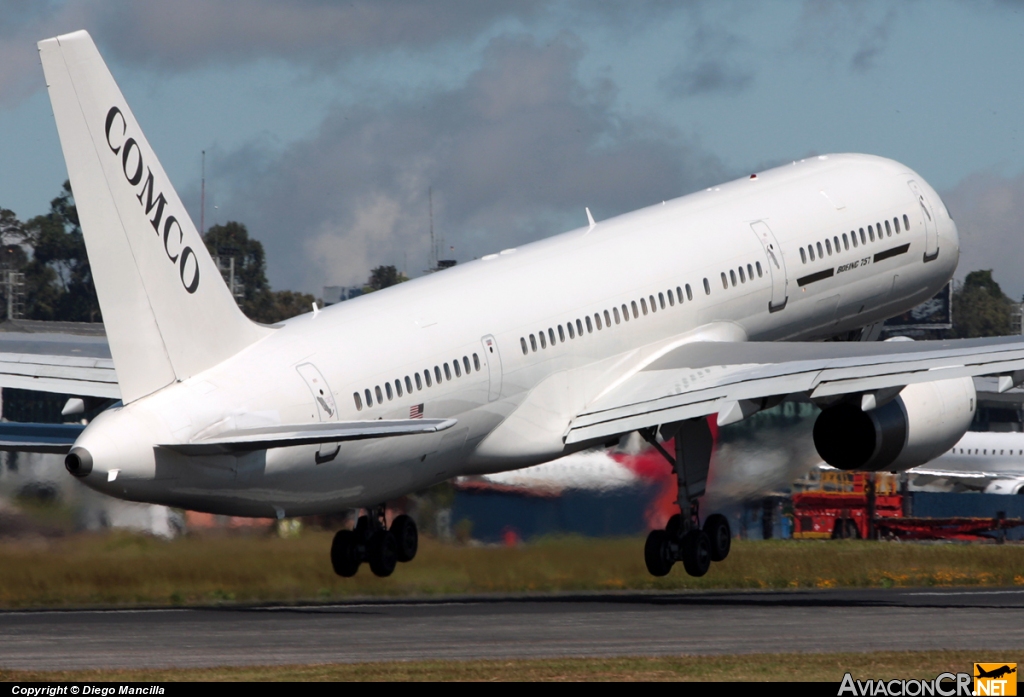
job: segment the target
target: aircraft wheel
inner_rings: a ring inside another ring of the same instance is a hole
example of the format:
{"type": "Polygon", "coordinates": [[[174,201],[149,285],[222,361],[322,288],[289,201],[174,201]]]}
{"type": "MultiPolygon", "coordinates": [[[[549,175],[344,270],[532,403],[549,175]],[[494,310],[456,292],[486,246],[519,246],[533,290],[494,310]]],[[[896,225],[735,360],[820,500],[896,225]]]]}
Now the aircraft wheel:
{"type": "Polygon", "coordinates": [[[398,562],[408,562],[415,558],[418,548],[418,533],[416,524],[410,516],[402,514],[396,517],[392,522],[390,529],[396,540],[396,553],[398,562]]]}
{"type": "Polygon", "coordinates": [[[394,535],[389,531],[375,533],[369,543],[369,564],[372,572],[379,577],[386,577],[392,575],[397,563],[397,545],[394,535]]]}
{"type": "Polygon", "coordinates": [[[644,552],[645,562],[648,570],[653,576],[660,577],[668,574],[675,560],[672,556],[668,536],[664,530],[652,530],[646,540],[644,552]]]}
{"type": "Polygon", "coordinates": [[[706,574],[711,564],[711,541],[703,530],[692,530],[684,537],[681,550],[682,561],[685,569],[688,574],[695,577],[700,577],[706,574]]]}
{"type": "Polygon", "coordinates": [[[331,561],[335,573],[343,577],[352,577],[357,573],[360,563],[358,554],[356,534],[352,531],[342,530],[335,535],[331,549],[331,561]]]}
{"type": "Polygon", "coordinates": [[[665,530],[670,539],[677,540],[682,537],[681,531],[682,525],[682,516],[679,514],[673,514],[670,518],[666,525],[665,530]]]}
{"type": "Polygon", "coordinates": [[[731,546],[731,531],[728,520],[724,515],[718,514],[713,514],[706,519],[703,528],[709,539],[710,543],[710,556],[712,561],[717,562],[722,561],[728,556],[731,546]]]}

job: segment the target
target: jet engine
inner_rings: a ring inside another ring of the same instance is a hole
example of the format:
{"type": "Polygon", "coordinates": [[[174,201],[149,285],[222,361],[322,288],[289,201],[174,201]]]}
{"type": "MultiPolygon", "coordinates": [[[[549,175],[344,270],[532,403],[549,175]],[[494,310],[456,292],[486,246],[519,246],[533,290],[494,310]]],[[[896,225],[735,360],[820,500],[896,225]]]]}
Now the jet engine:
{"type": "Polygon", "coordinates": [[[842,470],[887,471],[903,470],[924,464],[950,449],[966,432],[973,418],[976,404],[976,394],[972,378],[968,377],[907,385],[895,398],[865,412],[858,403],[842,402],[824,409],[815,422],[813,433],[815,448],[826,463],[842,470]]]}
{"type": "Polygon", "coordinates": [[[1024,494],[1024,479],[1019,478],[1015,479],[1001,479],[990,482],[984,490],[984,493],[993,494],[1008,494],[1015,495],[1024,494]]]}

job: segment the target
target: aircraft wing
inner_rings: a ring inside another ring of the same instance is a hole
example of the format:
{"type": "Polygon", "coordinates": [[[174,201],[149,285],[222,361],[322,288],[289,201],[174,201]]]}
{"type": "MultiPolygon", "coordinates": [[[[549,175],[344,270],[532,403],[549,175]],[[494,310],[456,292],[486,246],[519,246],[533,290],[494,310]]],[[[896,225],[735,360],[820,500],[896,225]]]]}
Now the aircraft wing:
{"type": "Polygon", "coordinates": [[[449,429],[457,423],[455,419],[408,419],[404,420],[385,420],[313,423],[285,425],[236,430],[183,444],[167,444],[158,446],[186,455],[204,455],[252,451],[273,448],[420,434],[437,432],[449,429]]]}
{"type": "Polygon", "coordinates": [[[1024,341],[1019,337],[939,341],[839,342],[726,342],[703,341],[678,344],[653,355],[615,381],[580,412],[570,424],[566,436],[566,444],[602,439],[639,429],[717,413],[720,424],[731,423],[759,409],[766,399],[800,393],[817,398],[869,392],[921,382],[980,375],[1011,374],[1024,369],[1024,341]]]}
{"type": "MultiPolygon", "coordinates": [[[[0,331],[0,387],[85,396],[120,399],[121,395],[106,339],[101,335],[83,335],[59,331],[0,331]]],[[[21,322],[20,324],[31,326],[38,323],[21,322]]],[[[63,323],[49,323],[60,327],[63,323]]]]}

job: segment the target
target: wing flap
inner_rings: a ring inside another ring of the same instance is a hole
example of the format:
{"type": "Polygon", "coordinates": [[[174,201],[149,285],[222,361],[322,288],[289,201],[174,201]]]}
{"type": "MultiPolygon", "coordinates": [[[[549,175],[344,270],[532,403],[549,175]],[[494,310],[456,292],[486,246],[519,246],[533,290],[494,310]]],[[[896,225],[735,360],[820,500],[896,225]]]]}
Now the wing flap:
{"type": "Polygon", "coordinates": [[[1024,368],[1024,342],[1016,336],[991,339],[916,342],[902,341],[864,343],[774,342],[687,342],[663,353],[598,397],[578,414],[566,432],[567,445],[622,434],[633,430],[716,413],[728,403],[798,393],[808,394],[813,398],[842,395],[952,378],[1007,373],[1024,368]]]}
{"type": "Polygon", "coordinates": [[[206,455],[253,451],[274,448],[432,433],[449,429],[458,422],[453,419],[408,419],[404,420],[389,420],[311,423],[285,425],[236,430],[187,443],[158,445],[184,455],[206,455]]]}

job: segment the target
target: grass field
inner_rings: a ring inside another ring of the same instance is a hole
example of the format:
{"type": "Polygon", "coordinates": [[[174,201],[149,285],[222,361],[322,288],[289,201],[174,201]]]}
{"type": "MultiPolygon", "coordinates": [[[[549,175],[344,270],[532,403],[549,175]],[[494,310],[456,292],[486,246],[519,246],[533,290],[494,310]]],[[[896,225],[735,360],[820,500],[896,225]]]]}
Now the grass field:
{"type": "Polygon", "coordinates": [[[942,672],[971,672],[973,661],[1016,662],[1020,657],[1002,652],[927,651],[914,652],[803,654],[767,654],[711,656],[642,657],[489,661],[438,661],[210,668],[206,669],[174,669],[55,672],[0,671],[0,681],[144,682],[185,681],[312,681],[437,680],[552,681],[605,680],[772,681],[825,681],[838,683],[847,671],[856,679],[932,679],[942,672]]]}
{"type": "Polygon", "coordinates": [[[170,542],[128,533],[98,535],[82,534],[57,539],[0,543],[0,607],[12,608],[111,605],[171,605],[225,602],[283,602],[336,599],[359,596],[406,596],[485,592],[643,590],[757,588],[939,586],[964,585],[989,586],[1024,585],[1024,545],[959,544],[925,544],[842,541],[801,541],[735,542],[731,556],[700,579],[690,578],[678,564],[669,576],[657,580],[647,574],[642,557],[642,539],[555,538],[517,547],[474,547],[447,545],[424,538],[416,561],[400,565],[392,577],[379,580],[364,566],[354,579],[335,577],[327,557],[332,534],[308,530],[291,539],[255,535],[184,537],[170,542]]]}

